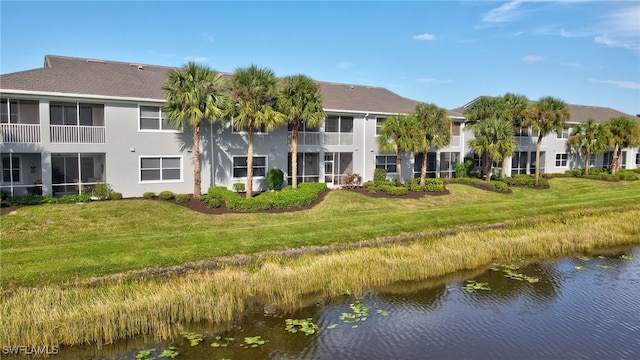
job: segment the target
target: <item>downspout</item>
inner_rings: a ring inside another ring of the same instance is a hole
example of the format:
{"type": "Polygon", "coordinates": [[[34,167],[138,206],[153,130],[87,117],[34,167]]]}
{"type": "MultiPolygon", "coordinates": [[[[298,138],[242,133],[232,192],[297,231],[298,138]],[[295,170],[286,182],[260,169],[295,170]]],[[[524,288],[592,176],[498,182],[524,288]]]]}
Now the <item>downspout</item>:
{"type": "Polygon", "coordinates": [[[363,142],[362,146],[363,162],[362,160],[363,168],[363,173],[361,174],[361,178],[364,179],[366,175],[366,150],[367,146],[366,141],[366,125],[367,117],[371,114],[367,112],[364,116],[363,131],[363,142]]]}

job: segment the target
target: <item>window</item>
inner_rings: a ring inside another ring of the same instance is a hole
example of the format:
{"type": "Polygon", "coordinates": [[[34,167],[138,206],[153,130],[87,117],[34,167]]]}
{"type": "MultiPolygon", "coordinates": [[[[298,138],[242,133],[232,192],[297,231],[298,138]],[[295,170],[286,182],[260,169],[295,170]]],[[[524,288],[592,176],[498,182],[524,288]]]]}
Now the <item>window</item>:
{"type": "Polygon", "coordinates": [[[609,151],[610,152],[605,152],[603,155],[603,168],[611,168],[613,156],[613,152],[609,151]]]}
{"type": "Polygon", "coordinates": [[[386,169],[388,173],[396,173],[397,171],[396,156],[394,155],[378,155],[380,156],[376,156],[376,168],[386,169]]]}
{"type": "Polygon", "coordinates": [[[566,127],[564,128],[563,128],[562,132],[557,134],[557,138],[560,139],[568,139],[572,133],[572,127],[566,127]]]}
{"type": "Polygon", "coordinates": [[[522,174],[526,174],[527,170],[528,157],[529,153],[527,152],[515,152],[512,158],[512,165],[511,174],[514,175],[522,174]]]}
{"type": "Polygon", "coordinates": [[[590,154],[589,161],[589,167],[595,167],[596,165],[596,154],[590,154]]]}
{"type": "Polygon", "coordinates": [[[459,122],[452,122],[452,126],[451,131],[452,136],[460,136],[461,128],[461,123],[459,122]]]}
{"type": "Polygon", "coordinates": [[[1,163],[2,167],[2,182],[11,183],[17,183],[21,182],[21,160],[19,156],[13,155],[3,154],[1,163]]]}
{"type": "Polygon", "coordinates": [[[514,127],[514,136],[519,137],[528,137],[530,136],[530,132],[528,127],[514,127]]]}
{"type": "MultiPolygon", "coordinates": [[[[247,156],[237,156],[233,158],[233,177],[238,178],[247,177],[247,156]]],[[[266,174],[266,156],[253,156],[253,164],[252,168],[254,177],[264,177],[266,174]]]]}
{"type": "MultiPolygon", "coordinates": [[[[427,161],[426,178],[436,178],[436,152],[428,152],[427,155],[427,161]]],[[[419,153],[415,156],[414,167],[414,177],[417,178],[421,177],[422,164],[424,157],[424,153],[419,153]]]]}
{"type": "Polygon", "coordinates": [[[329,116],[325,122],[325,132],[348,133],[353,133],[353,117],[341,116],[329,116]]]}
{"type": "Polygon", "coordinates": [[[176,131],[177,128],[169,124],[166,120],[163,112],[160,106],[140,106],[139,111],[139,129],[142,130],[170,131],[176,131]]]}
{"type": "MultiPolygon", "coordinates": [[[[307,125],[305,121],[301,121],[299,124],[298,128],[298,132],[319,132],[319,127],[311,127],[307,125]]],[[[292,123],[288,123],[288,131],[291,132],[293,131],[293,125],[292,123]]]]}
{"type": "Polygon", "coordinates": [[[627,153],[626,151],[622,151],[620,157],[621,155],[620,164],[620,168],[625,169],[626,169],[627,153]]]}
{"type": "Polygon", "coordinates": [[[7,99],[1,99],[0,106],[0,123],[18,123],[18,105],[16,101],[10,101],[7,99]]]}
{"type": "Polygon", "coordinates": [[[102,111],[98,116],[100,120],[94,118],[94,110],[102,107],[98,105],[78,104],[50,104],[50,121],[51,125],[86,126],[94,126],[103,121],[102,111]]]}
{"type": "Polygon", "coordinates": [[[386,120],[387,119],[383,117],[379,117],[377,118],[376,119],[376,130],[375,134],[380,136],[382,125],[386,120]]]}
{"type": "Polygon", "coordinates": [[[182,157],[140,157],[140,182],[173,182],[182,180],[182,157]]]}
{"type": "Polygon", "coordinates": [[[568,155],[565,153],[559,153],[561,154],[556,154],[556,161],[555,166],[558,167],[566,167],[567,165],[568,155]]]}
{"type": "MultiPolygon", "coordinates": [[[[530,160],[531,158],[530,165],[530,174],[535,174],[536,160],[536,152],[534,152],[536,151],[530,152],[530,160]]],[[[540,174],[543,174],[545,170],[546,158],[546,153],[542,150],[540,153],[540,166],[539,171],[540,169],[540,174]]]]}
{"type": "Polygon", "coordinates": [[[637,151],[635,158],[635,162],[636,166],[640,166],[640,149],[638,149],[638,153],[637,151]]]}
{"type": "Polygon", "coordinates": [[[454,152],[440,152],[440,178],[451,178],[455,173],[454,169],[456,164],[460,162],[460,153],[454,152]]]}

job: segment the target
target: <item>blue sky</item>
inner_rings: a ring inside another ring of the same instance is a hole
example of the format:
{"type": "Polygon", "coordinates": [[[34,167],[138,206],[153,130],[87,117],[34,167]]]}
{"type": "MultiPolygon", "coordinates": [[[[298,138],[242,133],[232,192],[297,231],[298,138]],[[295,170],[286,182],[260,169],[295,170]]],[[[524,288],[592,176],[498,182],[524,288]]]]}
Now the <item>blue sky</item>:
{"type": "Polygon", "coordinates": [[[46,54],[172,66],[180,66],[191,60],[204,63],[216,70],[228,72],[253,64],[271,69],[279,76],[303,73],[317,80],[384,87],[406,97],[451,109],[461,106],[481,95],[501,95],[508,91],[523,94],[534,100],[544,96],[556,96],[569,103],[609,107],[634,115],[640,113],[640,3],[636,1],[444,1],[254,2],[171,2],[165,1],[109,2],[9,2],[1,0],[0,73],[7,73],[41,67],[46,54]]]}

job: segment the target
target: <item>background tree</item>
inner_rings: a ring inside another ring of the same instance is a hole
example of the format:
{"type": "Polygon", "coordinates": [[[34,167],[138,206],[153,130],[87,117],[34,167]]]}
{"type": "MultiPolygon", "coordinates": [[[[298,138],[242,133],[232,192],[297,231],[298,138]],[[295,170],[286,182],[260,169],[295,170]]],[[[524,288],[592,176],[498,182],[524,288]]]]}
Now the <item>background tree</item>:
{"type": "Polygon", "coordinates": [[[171,70],[163,87],[166,93],[166,103],[163,109],[168,123],[176,127],[190,125],[193,130],[194,184],[193,196],[198,199],[201,195],[201,172],[200,149],[200,129],[201,123],[218,121],[223,118],[228,99],[221,76],[216,72],[203,65],[199,65],[191,61],[182,68],[171,70]]]}
{"type": "Polygon", "coordinates": [[[416,106],[415,115],[417,121],[419,137],[418,142],[418,151],[422,151],[423,155],[421,170],[420,185],[425,187],[427,164],[427,155],[430,147],[432,146],[439,149],[449,145],[451,140],[451,119],[446,114],[445,110],[434,104],[427,104],[423,103],[416,106]]]}
{"type": "Polygon", "coordinates": [[[508,120],[494,116],[486,120],[476,123],[471,126],[475,136],[475,138],[469,141],[470,148],[478,155],[486,153],[489,166],[486,175],[486,181],[490,182],[492,173],[492,165],[494,161],[500,161],[506,156],[510,156],[514,153],[516,146],[512,124],[508,120]]]}
{"type": "Polygon", "coordinates": [[[321,124],[326,115],[323,109],[323,98],[318,84],[310,78],[304,75],[295,75],[286,77],[282,80],[279,101],[279,110],[285,114],[288,123],[292,125],[291,142],[292,188],[297,189],[297,156],[298,134],[299,127],[304,123],[307,127],[316,128],[321,124]]]}
{"type": "Polygon", "coordinates": [[[377,140],[381,151],[386,152],[392,152],[395,148],[396,156],[397,185],[403,184],[401,171],[402,163],[401,156],[403,152],[415,152],[419,147],[421,143],[421,135],[416,118],[412,115],[407,115],[399,114],[388,117],[383,123],[377,140]]]}
{"type": "Polygon", "coordinates": [[[589,173],[589,161],[591,154],[599,154],[607,150],[608,146],[607,142],[606,129],[603,125],[597,122],[592,118],[588,118],[586,122],[580,124],[574,128],[574,134],[570,136],[568,140],[570,145],[579,153],[584,157],[584,171],[587,176],[589,173]]]}
{"type": "Polygon", "coordinates": [[[621,153],[623,148],[639,146],[640,142],[640,127],[638,123],[624,116],[613,117],[605,124],[610,134],[610,144],[613,148],[613,157],[611,167],[611,173],[615,174],[619,171],[621,160],[620,162],[621,153]]]}
{"type": "Polygon", "coordinates": [[[267,131],[286,123],[286,117],[276,110],[278,104],[277,79],[271,70],[253,65],[245,68],[238,68],[232,77],[230,89],[234,104],[232,112],[233,116],[232,121],[234,127],[240,131],[245,130],[248,134],[247,157],[247,175],[246,198],[252,197],[253,191],[252,183],[253,179],[253,144],[254,134],[257,129],[263,129],[267,131]]]}
{"type": "Polygon", "coordinates": [[[538,133],[536,148],[536,161],[535,172],[536,186],[539,182],[540,164],[540,150],[543,138],[554,131],[560,134],[566,125],[566,121],[570,119],[570,115],[567,104],[563,100],[549,96],[540,98],[536,104],[531,108],[529,117],[527,117],[525,125],[530,126],[533,131],[538,133]]]}
{"type": "MultiPolygon", "coordinates": [[[[482,96],[475,101],[465,110],[464,115],[467,119],[477,123],[485,121],[492,118],[498,118],[504,110],[504,102],[502,98],[496,97],[482,96]]],[[[490,172],[492,164],[489,160],[488,152],[475,153],[483,159],[483,167],[480,173],[485,175],[490,172]]]]}
{"type": "MultiPolygon", "coordinates": [[[[527,96],[510,93],[506,93],[502,97],[503,104],[501,116],[505,117],[512,125],[514,127],[523,127],[529,114],[529,102],[527,96]]],[[[505,178],[507,175],[506,171],[510,160],[513,154],[504,157],[501,172],[501,178],[505,178]]]]}

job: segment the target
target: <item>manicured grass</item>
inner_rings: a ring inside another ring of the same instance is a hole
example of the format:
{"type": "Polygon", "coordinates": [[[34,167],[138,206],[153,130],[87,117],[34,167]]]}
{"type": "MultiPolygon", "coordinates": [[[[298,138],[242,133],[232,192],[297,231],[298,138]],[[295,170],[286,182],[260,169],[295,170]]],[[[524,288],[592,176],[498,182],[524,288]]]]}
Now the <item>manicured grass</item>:
{"type": "Polygon", "coordinates": [[[511,194],[491,193],[460,184],[447,185],[451,193],[445,196],[426,196],[420,200],[398,199],[375,199],[347,191],[332,191],[321,204],[310,210],[277,214],[260,213],[213,216],[198,214],[171,203],[146,200],[131,200],[62,205],[43,205],[20,208],[16,214],[0,218],[2,288],[64,283],[149,267],[164,267],[216,257],[298,247],[352,242],[385,236],[435,231],[441,229],[500,222],[514,222],[571,211],[603,208],[636,207],[640,204],[640,181],[614,183],[572,178],[550,179],[550,190],[514,188],[511,194]]]}

